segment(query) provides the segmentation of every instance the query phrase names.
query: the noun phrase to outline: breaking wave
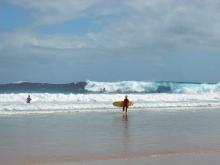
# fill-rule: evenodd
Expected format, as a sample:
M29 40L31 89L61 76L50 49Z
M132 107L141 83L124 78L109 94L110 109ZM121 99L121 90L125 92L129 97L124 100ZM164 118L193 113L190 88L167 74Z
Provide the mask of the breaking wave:
M219 93L220 91L220 83L212 84L193 83L177 82L148 82L132 81L112 82L101 82L87 81L87 83L85 87L86 90L92 92L96 92L117 93L186 93L191 94L212 93Z
M197 83L175 82L155 82L133 81L109 82L105 82L85 81L87 82L82 82L63 84L36 83L25 82L6 84L0 84L0 93L183 93L192 94L213 93L220 93L220 83L211 84L209 83Z
M67 112L92 111L110 111L114 110L118 111L118 109L111 104L115 101L119 101L123 100L125 95L128 95L130 101L134 101L134 105L130 110L142 109L143 110L155 108L159 109L164 108L182 108L209 107L213 108L220 107L220 83L212 84L208 84L177 82L148 82L132 81L110 82L103 82L87 81L83 82L64 84L32 83L24 82L8 84L0 84L0 115L21 114L27 114L38 113L36 114ZM27 95L31 95L32 99L31 104L27 104L26 101Z

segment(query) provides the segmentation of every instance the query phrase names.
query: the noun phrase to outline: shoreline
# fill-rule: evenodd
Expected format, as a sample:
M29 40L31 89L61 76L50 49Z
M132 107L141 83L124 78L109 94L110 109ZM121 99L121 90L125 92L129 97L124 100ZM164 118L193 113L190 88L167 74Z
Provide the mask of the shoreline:
M86 160L77 162L65 161L67 162L60 161L62 162L55 162L39 163L35 163L29 165L104 165L102 164L109 165L113 164L122 165L132 164L143 165L147 164L150 165L175 165L177 164L182 165L191 164L202 165L206 165L211 163L213 165L218 165L220 160L219 155L220 154L199 154L195 155L191 154L185 154L181 155L177 155L179 156L173 155L164 156L158 157L147 157L149 158L144 157L134 158L130 158L126 159L126 158L117 159L105 160L107 159L93 160Z
M150 152L131 154L112 154L106 155L102 154L96 155L87 155L74 157L70 156L63 156L61 157L57 156L53 158L42 158L39 160L34 160L22 165L69 165L92 164L90 163L97 165L101 163L104 164L113 164L111 163L121 164L129 162L137 163L137 165L139 161L144 161L140 164L148 163L154 165L155 162L160 163L158 164L168 165L172 164L173 160L176 163L190 164L195 163L201 165L207 165L207 162L203 162L205 158L205 160L214 163L218 164L220 160L220 150L209 150L203 151L205 150L197 151L180 151L168 150L165 150L156 152ZM165 162L163 161L166 160Z
M56 110L28 110L30 111L24 110L16 110L15 112L10 110L10 111L4 110L6 111L0 112L0 118L3 117L12 116L16 116L35 115L52 115L65 114L84 113L124 113L121 108L96 108L92 109L80 109ZM128 113L141 112L176 112L195 111L207 111L211 110L212 111L218 110L220 109L220 105L218 108L218 106L212 107L214 106L189 106L187 107L160 107L134 108L130 108L128 109Z
M212 111L206 109L198 111L173 111L172 113L149 111L132 111L126 115L121 112L112 112L104 113L100 112L80 113L62 113L62 115L53 114L39 115L21 115L5 117L1 117L0 124L0 164L7 165L99 165L104 164L108 165L113 164L117 165L132 164L165 165L188 164L203 165L206 159L212 165L216 162L220 163L220 132L219 127L220 109Z

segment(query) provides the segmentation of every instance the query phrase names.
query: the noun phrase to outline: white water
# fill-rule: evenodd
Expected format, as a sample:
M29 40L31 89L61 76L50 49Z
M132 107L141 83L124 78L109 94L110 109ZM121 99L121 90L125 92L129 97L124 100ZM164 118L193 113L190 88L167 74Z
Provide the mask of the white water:
M87 84L85 88L87 91L94 92L103 92L103 90L106 92L119 92L117 91L124 92L145 92L156 91L157 87L158 89L158 84L153 82L146 82L134 81L130 81L112 82L101 82L87 81Z
M203 83L204 84L188 83L168 82L151 82L131 81L111 82L103 82L87 81L87 84L85 88L87 91L94 92L107 92L111 93L118 92L127 93L131 92L132 93L156 93L160 92L164 93L162 89L162 91L158 90L161 86L162 87L166 88L168 93L176 93L195 94L216 93L220 93L220 83L213 84L209 84Z
M47 113L77 112L82 111L107 111L118 110L118 108L112 106L112 102L119 101L124 99L125 94L67 94L35 93L31 94L32 101L29 105L26 102L27 93L22 93L18 94L0 94L0 115L11 114ZM164 108L181 108L211 107L220 107L220 94L216 93L196 94L160 94L129 94L128 96L130 100L135 102L134 106L129 109L131 110L135 110L139 109L144 110L148 109L149 110L153 108L159 109Z

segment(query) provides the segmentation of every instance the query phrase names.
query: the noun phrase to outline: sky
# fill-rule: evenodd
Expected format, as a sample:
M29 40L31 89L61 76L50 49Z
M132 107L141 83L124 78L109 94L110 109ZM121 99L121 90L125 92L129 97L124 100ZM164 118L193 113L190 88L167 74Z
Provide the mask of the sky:
M106 0L0 0L0 83L7 83L20 81L62 83L90 80L95 81L173 81L196 82L220 82L220 1L214 0Z

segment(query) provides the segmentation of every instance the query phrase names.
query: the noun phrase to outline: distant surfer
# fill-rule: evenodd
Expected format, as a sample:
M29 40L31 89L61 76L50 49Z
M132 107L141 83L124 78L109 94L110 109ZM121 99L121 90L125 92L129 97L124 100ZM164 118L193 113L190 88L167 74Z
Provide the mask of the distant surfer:
M31 98L29 94L26 100L26 103L30 103L32 99Z
M124 110L127 114L127 110L129 105L129 101L127 96L125 96L125 98L123 102L123 112Z

